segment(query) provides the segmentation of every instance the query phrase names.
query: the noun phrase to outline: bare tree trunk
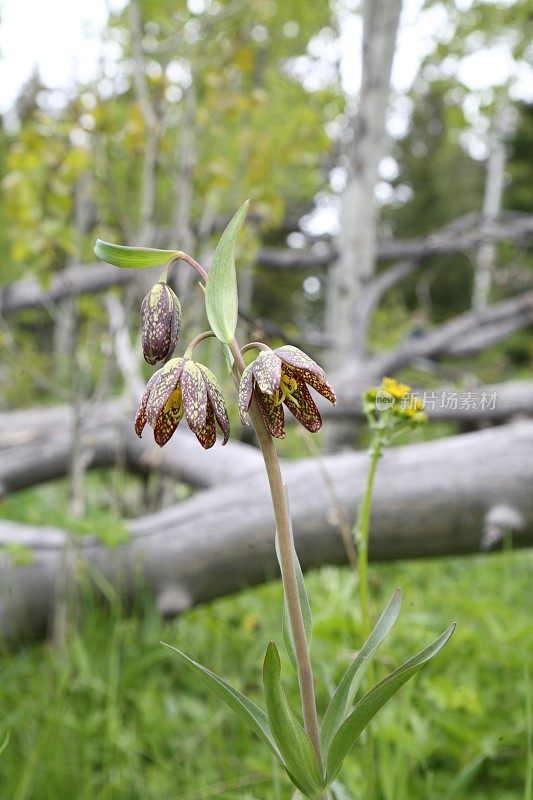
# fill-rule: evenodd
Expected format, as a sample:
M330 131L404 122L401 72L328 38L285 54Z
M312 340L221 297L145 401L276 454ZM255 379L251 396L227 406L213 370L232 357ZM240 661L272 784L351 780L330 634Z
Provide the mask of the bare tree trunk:
M139 0L130 0L129 8L130 14L130 29L133 55L134 77L137 98L146 129L146 138L142 169L138 232L137 239L139 244L149 244L153 239L155 232L154 216L155 212L157 168L162 130L162 126L153 102L146 77L145 62L143 44L143 28L140 4Z
M354 355L361 356L365 351L364 328L353 313L362 288L373 276L376 257L376 241L377 211L373 192L377 181L379 163L385 152L385 119L389 93L391 72L401 9L401 0L365 0L363 7L362 83L356 115L353 120L353 138L348 155L348 181L343 197L341 220L341 231L338 238L338 256L330 276L327 316L328 335L331 343L330 368L336 370Z
M196 236L192 226L193 181L196 162L195 123L196 101L194 78L183 96L183 111L179 126L179 137L177 149L177 159L175 189L175 204L170 241L170 245L192 254L196 243ZM178 295L183 298L188 294L192 281L192 272L188 269L181 269L175 279Z
M489 137L489 150L482 213L483 217L482 226L486 229L491 227L500 214L501 210L505 179L506 153L505 140L509 133L512 115L506 99L501 98L498 104ZM481 311L487 307L496 264L496 243L487 237L481 241L477 251L472 300L472 308L476 311Z
M513 530L517 547L533 545L533 458L533 421L520 423L432 442L387 450L379 464L375 488L370 555L373 560L421 557L477 552L499 531ZM274 519L265 475L256 473L199 493L178 505L130 522L131 542L110 550L91 537L80 546L80 558L110 581L125 599L133 597L140 583L153 593L162 612L169 615L277 575L274 547ZM320 464L314 459L283 465L284 477L289 488L296 544L304 569L327 563L346 563L347 555L335 512L339 504L349 520L353 518L365 485L369 455L347 453L323 458ZM8 552L0 550L0 634L7 636L44 631L50 619L55 583L66 540L65 532L51 528L35 528L0 520L0 546L15 542L30 547L34 560L25 566L12 565ZM324 481L324 469L331 480Z

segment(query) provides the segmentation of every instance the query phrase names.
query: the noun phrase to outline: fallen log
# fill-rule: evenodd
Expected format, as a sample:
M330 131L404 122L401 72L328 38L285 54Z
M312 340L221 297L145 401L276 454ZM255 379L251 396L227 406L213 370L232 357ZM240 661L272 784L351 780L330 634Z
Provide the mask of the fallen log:
M148 430L140 441L132 428L133 409L121 400L108 400L93 409L83 431L82 444L88 453L87 468L110 467L117 464L134 473L145 474L155 471L198 488L206 488L262 471L262 459L257 448L232 439L225 447L216 447L207 453L197 446L196 439L185 426L180 427L164 449L157 448ZM64 405L0 413L0 497L51 480L63 477L68 470L72 444L72 409ZM451 386L429 391L415 390L416 395L425 400L430 421L442 420L491 424L523 416L533 416L533 381L510 381L502 384L470 385L461 389ZM328 420L362 419L361 393L370 385L379 383L380 375L365 382L360 380L352 385L350 395L343 394L335 406L317 399L322 417ZM294 419L287 413L287 424Z
M171 441L162 449L155 444L148 430L140 441L133 431L134 410L125 402L120 400L110 400L89 408L81 437L83 446L87 453L87 468L112 466L118 463L126 469L143 474L155 471L198 488L205 488L262 470L262 460L258 448L236 441L231 441L224 447L218 446L207 452L199 447L194 436L185 425L178 428ZM0 413L0 498L12 492L62 477L67 473L72 450L72 409L67 405Z
M31 549L32 563L14 566L7 550L0 556L0 635L7 637L44 632L53 616L55 588L66 570L79 570L80 561L103 575L125 599L132 597L141 584L155 596L160 610L166 614L180 613L198 604L274 577L277 573L273 542L274 522L265 476L256 473L199 493L178 505L128 523L131 541L110 551L94 538L78 541L75 560L64 557L69 535L56 528L26 526L7 521L0 522L0 545L21 544ZM492 542L496 528L514 530L516 547L533 545L533 422L523 421L506 426L422 444L387 450L380 462L376 481L370 556L374 561L478 552L489 525ZM344 453L285 465L283 471L289 488L298 553L304 568L345 563L347 557L338 523L340 514L352 520L365 483L368 455L360 453Z
M533 381L509 381L501 384L483 385L470 385L461 389L452 386L439 388L434 390L415 390L414 394L425 402L427 412L431 421L444 420L463 422L469 421L487 423L499 422L522 416L533 416ZM359 418L363 417L361 394L354 394L350 397L342 396L336 406L320 402L320 412L324 419L342 419Z

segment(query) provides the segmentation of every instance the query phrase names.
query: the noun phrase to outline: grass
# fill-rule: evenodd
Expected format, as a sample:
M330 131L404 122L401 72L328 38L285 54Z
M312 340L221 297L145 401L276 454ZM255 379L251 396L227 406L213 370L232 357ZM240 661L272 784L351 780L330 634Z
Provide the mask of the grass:
M281 800L292 796L285 777L276 772L269 753L227 708L183 669L159 643L161 639L179 647L261 702L260 667L266 644L271 637L280 642L281 587L275 583L203 606L172 622L161 622L147 598L140 598L133 614L125 615L111 589L105 610L85 597L80 629L70 633L64 653L43 642L3 648L0 688L0 744L9 732L11 738L0 757L0 797L12 800L196 800ZM375 612L386 602L396 584L405 587L404 611L380 654L378 669L382 674L431 640L454 618L458 623L457 633L441 656L380 713L374 729L378 742L380 800L532 800L527 775L532 765L527 743L531 741L531 690L527 659L533 651L531 612L532 553L512 552L498 555L374 566L372 572ZM360 619L357 608L355 578L348 569L327 568L308 576L308 585L316 621L313 646L321 711L327 702L327 689L337 682L359 642ZM355 747L340 776L349 798L359 799L362 782L360 748ZM285 661L284 676L293 704L297 700L295 679Z

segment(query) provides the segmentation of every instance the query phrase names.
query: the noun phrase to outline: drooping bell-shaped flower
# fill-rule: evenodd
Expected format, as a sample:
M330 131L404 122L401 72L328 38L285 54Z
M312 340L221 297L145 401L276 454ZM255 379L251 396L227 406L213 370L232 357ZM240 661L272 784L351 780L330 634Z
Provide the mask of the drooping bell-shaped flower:
M239 390L239 410L243 423L254 395L271 436L285 438L283 403L307 430L314 432L320 430L322 424L321 415L308 389L308 385L332 403L336 403L335 393L326 380L324 372L311 358L294 346L287 345L272 350L262 351L256 359L244 369L241 379Z
M174 352L181 327L181 308L179 300L171 288L164 282L157 282L142 301L140 314L141 320L141 336L144 358L151 365L168 360Z
M177 357L169 361L150 378L139 406L135 420L135 431L140 438L146 423L153 427L155 441L161 447L169 441L184 415L189 426L204 449L208 449L213 446L216 440L215 419L224 434L223 445L228 441L230 429L226 406L216 377L207 367L188 358Z

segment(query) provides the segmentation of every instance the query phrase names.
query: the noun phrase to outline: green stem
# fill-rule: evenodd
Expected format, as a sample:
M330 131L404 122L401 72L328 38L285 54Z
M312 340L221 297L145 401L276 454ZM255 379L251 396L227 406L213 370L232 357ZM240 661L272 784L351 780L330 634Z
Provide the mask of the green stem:
M192 354L196 346L201 342L208 338L215 337L213 331L209 330L201 333L194 337L189 344L184 354L184 358L192 358Z
M368 559L369 533L373 491L378 460L381 455L384 443L379 431L375 431L370 449L370 464L365 491L359 510L356 524L354 528L354 536L358 554L359 594L362 617L362 630L363 642L367 639L371 631L368 577Z
M302 709L305 729L309 736L315 750L319 765L322 765L319 735L319 729L315 698L313 675L296 577L294 554L294 543L279 461L272 437L266 427L258 407L253 400L249 413L262 453L268 478L277 528L280 556L282 580L294 642ZM237 370L241 375L245 365L238 344L234 339L231 348ZM319 800L325 800L326 794Z
M358 554L359 597L362 617L362 639L364 643L371 633L371 623L368 570L368 557L370 522L374 485L377 466L384 444L380 430L374 430L372 442L370 448L370 464L365 491L359 510L357 520L353 531ZM367 800L372 800L375 796L375 760L373 743L370 728L368 728L365 755L367 786ZM373 668L370 663L367 674L371 684L372 682Z
M193 257L182 251L177 251L176 253L170 261L167 266L170 267L174 263L176 263L181 260L185 261L198 275L203 282L205 283L207 279L207 272Z

